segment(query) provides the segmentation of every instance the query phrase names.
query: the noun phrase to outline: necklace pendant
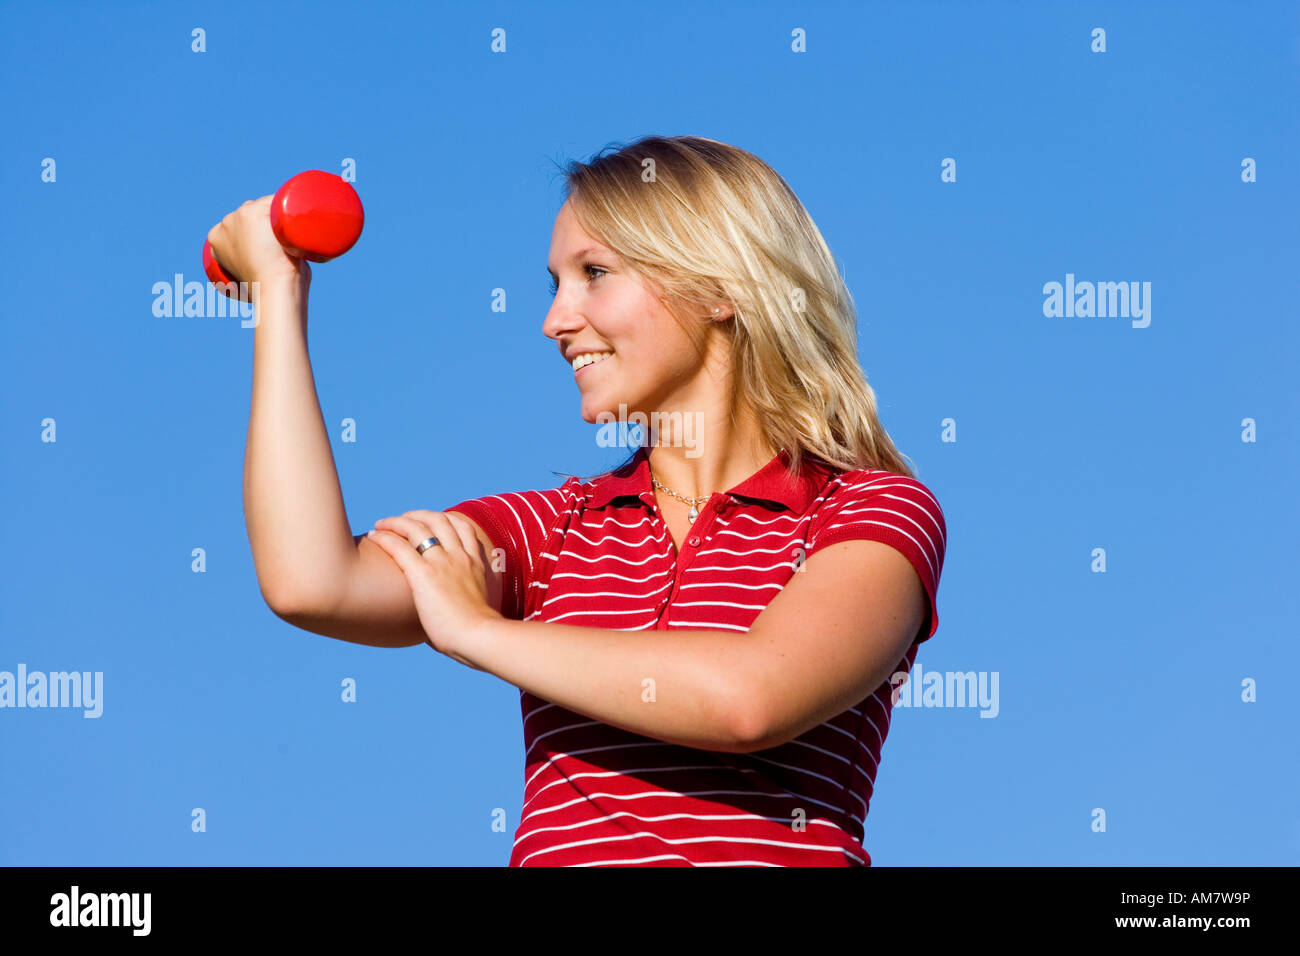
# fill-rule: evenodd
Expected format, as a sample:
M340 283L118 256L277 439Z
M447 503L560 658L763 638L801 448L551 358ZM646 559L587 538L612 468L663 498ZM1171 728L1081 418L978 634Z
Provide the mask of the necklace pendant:
M697 518L699 513L697 508L693 503L689 509L688 516L688 520L693 523Z

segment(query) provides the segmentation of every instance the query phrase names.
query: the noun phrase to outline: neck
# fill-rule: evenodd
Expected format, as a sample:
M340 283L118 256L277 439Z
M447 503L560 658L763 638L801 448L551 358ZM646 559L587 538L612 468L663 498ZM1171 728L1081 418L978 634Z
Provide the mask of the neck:
M726 420L712 428L705 428L692 447L675 440L672 435L660 431L658 444L651 446L648 453L652 475L662 485L684 497L700 498L728 490L744 481L764 466L777 454L777 450L769 447L751 416L738 416L739 420Z

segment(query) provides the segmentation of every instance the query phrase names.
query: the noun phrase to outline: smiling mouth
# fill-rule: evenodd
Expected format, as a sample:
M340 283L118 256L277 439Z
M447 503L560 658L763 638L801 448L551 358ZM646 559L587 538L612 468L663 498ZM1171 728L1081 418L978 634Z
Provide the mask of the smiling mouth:
M575 375L592 365L600 364L612 355L612 352L601 352L599 353L585 353L575 358L572 364Z

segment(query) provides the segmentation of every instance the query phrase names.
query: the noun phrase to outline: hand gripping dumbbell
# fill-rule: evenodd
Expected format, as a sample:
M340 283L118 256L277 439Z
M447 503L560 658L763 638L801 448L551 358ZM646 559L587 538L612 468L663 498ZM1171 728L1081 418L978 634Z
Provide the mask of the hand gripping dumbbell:
M338 175L318 170L309 170L292 177L276 191L270 209L270 223L276 238L289 255L313 262L326 262L347 252L358 240L364 224L364 210L355 189ZM204 269L209 279L225 294L235 291L219 284L239 282L224 270L214 255L209 242L205 239L202 254Z

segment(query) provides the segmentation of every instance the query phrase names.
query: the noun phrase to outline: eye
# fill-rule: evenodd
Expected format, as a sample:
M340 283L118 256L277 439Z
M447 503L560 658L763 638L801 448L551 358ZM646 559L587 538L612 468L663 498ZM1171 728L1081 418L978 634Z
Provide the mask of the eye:
M593 281L602 275L607 274L607 270L590 263L584 263L583 267L584 271L589 275L589 281ZM549 286L549 291L552 297L558 293L558 286L555 280L552 279ZM599 275L592 276L589 274L594 271Z

